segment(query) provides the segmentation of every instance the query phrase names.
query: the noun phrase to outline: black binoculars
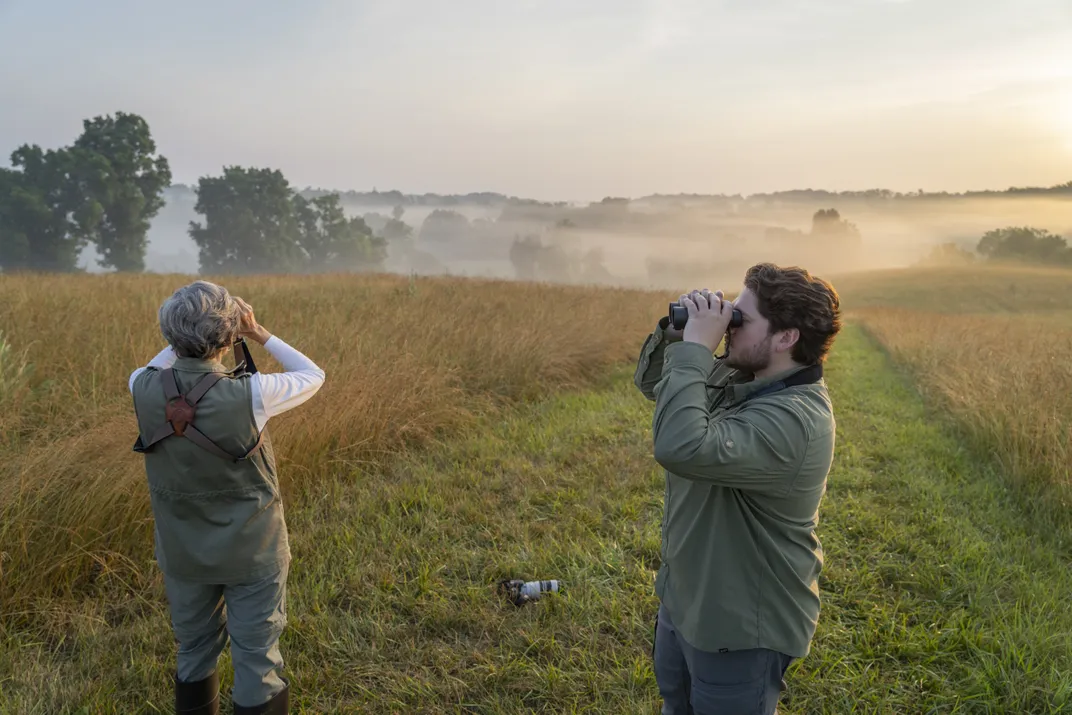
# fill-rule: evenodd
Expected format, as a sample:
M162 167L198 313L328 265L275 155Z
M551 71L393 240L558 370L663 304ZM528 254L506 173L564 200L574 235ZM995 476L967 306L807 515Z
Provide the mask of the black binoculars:
M684 328L688 320L688 315L687 308L676 302L669 303L669 321L671 326L675 329L680 330ZM729 327L738 327L742 324L743 318L740 310L733 308Z

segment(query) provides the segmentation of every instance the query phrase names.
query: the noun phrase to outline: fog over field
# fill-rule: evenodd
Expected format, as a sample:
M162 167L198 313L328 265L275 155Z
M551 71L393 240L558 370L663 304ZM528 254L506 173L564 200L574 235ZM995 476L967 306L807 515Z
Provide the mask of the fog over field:
M876 190L841 194L802 191L750 196L657 195L630 199L612 197L596 202L543 202L494 194L448 196L339 191L345 214L363 218L375 235L383 235L386 221L401 208L400 220L412 230L410 241L387 240L388 257L381 270L399 273L467 275L502 278L532 277L560 282L586 282L637 287L678 285L673 274L734 281L746 264L761 260L801 264L820 274L910 266L926 258L937 245L951 243L972 252L985 232L1007 226L1031 226L1072 238L1072 191L1006 191L956 195L902 194ZM146 260L147 271L197 274L199 250L188 234L189 222L203 219L195 211L196 195L191 187L176 184L165 191L166 204L151 224ZM525 239L556 250L555 260L534 275L519 275L519 266L511 257L511 246ZM817 211L837 210L839 219L828 228L812 226ZM82 253L81 264L91 271L97 270L92 246ZM302 195L313 196L323 192L305 188Z

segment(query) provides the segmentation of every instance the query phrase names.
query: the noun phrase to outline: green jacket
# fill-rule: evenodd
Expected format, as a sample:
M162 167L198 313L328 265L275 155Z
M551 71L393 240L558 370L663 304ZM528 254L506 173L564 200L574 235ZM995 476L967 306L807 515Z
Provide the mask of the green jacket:
M634 382L647 398L656 402L653 423L654 458L666 471L665 505L662 526L661 564L656 581L656 592L686 642L705 652L766 647L799 658L808 654L820 610L818 579L823 563L823 550L815 532L835 445L835 420L825 382L794 386L745 401L748 396L771 382L788 377L801 368L759 380L721 364L704 345L680 341L668 343L663 332L669 322L664 318L642 346Z
M155 554L162 571L169 576L196 583L233 584L257 580L278 572L290 559L290 548L271 441L266 429L261 449L244 461L228 462L184 438L171 436L156 444L144 457L154 521ZM259 438L252 406L249 374L219 380L198 404L194 424L230 454L244 454ZM160 370L149 366L133 380L132 392L139 432L145 439L165 423L166 400ZM180 392L186 393L205 373L227 371L221 363L189 358L177 358L173 367Z

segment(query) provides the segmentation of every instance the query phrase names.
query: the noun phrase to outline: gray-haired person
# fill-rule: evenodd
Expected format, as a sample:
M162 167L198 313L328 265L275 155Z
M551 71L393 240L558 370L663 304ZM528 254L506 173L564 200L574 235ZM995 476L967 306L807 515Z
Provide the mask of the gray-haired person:
M214 283L199 280L177 290L159 309L160 328L168 346L129 379L140 435L133 449L144 456L154 520L155 556L163 574L178 651L174 685L176 712L214 715L219 712L218 658L230 640L234 674L234 713L288 713L289 682L282 677L283 659L277 642L286 622L286 580L291 559L273 451L265 426L268 419L304 403L321 388L326 374L315 363L258 324L249 305ZM261 343L286 371L272 374L257 373L237 354L235 370L224 367L222 357L235 345L245 338Z

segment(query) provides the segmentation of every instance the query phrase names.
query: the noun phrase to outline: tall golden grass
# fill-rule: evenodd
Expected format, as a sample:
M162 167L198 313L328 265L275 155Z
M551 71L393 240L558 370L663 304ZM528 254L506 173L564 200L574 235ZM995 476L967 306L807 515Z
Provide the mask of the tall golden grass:
M286 500L313 496L325 475L368 478L382 461L413 447L432 448L510 402L594 382L616 361L634 361L640 341L666 309L664 293L470 279L334 275L220 278L234 293L248 299L263 325L317 361L327 372L327 383L313 401L271 423ZM137 433L126 378L164 345L155 318L161 300L190 278L181 276L13 276L0 276L0 619L35 611L34 600L114 592L117 580L126 592L138 592L153 575L152 525L141 457L130 450ZM1072 406L1072 273L1058 270L984 267L881 272L835 279L851 319L862 321L898 361L912 368L921 387L964 426L979 448L992 452L1021 484L1068 485ZM260 369L280 369L260 347L253 348Z
M1070 505L1072 441L1072 271L1046 267L982 266L964 268L894 270L847 277L838 282L852 319L862 322L898 362L908 367L927 398L950 412L977 448L987 452L1000 461L1011 480L1019 486L1045 490L1047 498L1061 500L1058 509Z
M392 454L418 445L427 447L509 402L594 381L615 361L634 360L641 340L665 309L667 296L653 293L467 279L335 275L225 278L217 280L251 303L260 323L323 366L328 377L320 393L309 403L271 423L285 499L315 490L321 474L360 474ZM160 304L187 276L0 276L0 429L0 616L31 608L33 599L90 593L99 583L121 579L132 589L151 575L152 526L141 457L130 450L137 435L126 378L163 347L156 312ZM252 350L262 372L281 369L259 345Z
M1069 472L1072 449L1072 315L1061 313L1053 315L1017 314L957 315L898 308L870 308L858 314L871 333L887 347L895 359L911 367L917 383L955 416L977 444L998 458L1011 478L1022 485L1051 484L1063 487L1072 486Z

